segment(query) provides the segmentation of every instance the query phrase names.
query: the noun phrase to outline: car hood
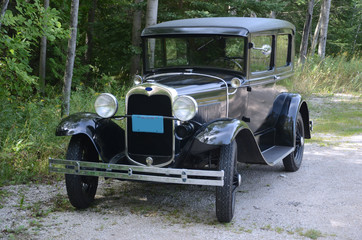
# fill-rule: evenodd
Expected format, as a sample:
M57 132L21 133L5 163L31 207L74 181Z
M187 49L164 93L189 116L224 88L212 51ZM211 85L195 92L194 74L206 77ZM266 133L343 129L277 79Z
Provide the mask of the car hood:
M178 72L180 73L175 73L157 74L149 76L146 79L147 82L156 82L163 85L170 87L176 90L179 95L185 95L194 94L194 93L211 91L216 89L220 89L221 87L225 87L225 82L229 83L232 78L236 77L236 75L215 73L211 74L207 74L200 72Z

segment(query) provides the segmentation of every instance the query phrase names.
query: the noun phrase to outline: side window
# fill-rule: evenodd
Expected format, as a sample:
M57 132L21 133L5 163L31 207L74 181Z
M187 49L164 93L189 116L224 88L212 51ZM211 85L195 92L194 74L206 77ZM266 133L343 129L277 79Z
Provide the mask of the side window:
M276 67L283 67L288 65L288 57L289 50L288 52L289 46L289 39L290 39L289 35L278 35L277 40L276 60Z
M266 71L271 69L272 45L272 36L257 36L251 38L251 43L252 41L253 46L250 50L250 68L251 72L255 72Z

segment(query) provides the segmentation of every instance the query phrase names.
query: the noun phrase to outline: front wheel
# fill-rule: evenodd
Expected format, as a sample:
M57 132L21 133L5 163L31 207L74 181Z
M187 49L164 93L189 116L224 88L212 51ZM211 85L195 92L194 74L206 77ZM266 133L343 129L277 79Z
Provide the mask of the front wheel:
M219 222L229 222L232 220L235 210L235 195L236 189L240 184L240 176L237 171L237 145L235 141L227 145L222 146L220 151L220 155L219 164L218 170L224 170L224 186L216 188L216 215Z
M75 207L79 209L83 209L89 207L94 200L98 184L98 177L92 176L84 176L68 174L65 174L65 178L67 193L71 204ZM72 137L68 147L66 159L73 160L95 162L99 160L97 151L90 140L86 136L80 135L76 135Z
M295 148L294 152L293 152L283 159L283 163L286 171L293 172L297 171L300 168L302 161L304 149L304 125L302 117L300 113L298 113L296 125L296 130L295 137L294 142L295 140Z

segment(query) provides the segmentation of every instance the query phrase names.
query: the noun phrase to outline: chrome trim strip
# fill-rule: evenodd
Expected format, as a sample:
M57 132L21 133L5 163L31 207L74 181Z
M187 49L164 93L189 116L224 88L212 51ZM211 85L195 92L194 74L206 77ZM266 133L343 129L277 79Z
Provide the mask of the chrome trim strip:
M181 72L177 73L167 73L151 75L146 78L145 77L145 81L147 81L147 79L158 77L166 76L179 75L191 75L208 77L216 79L221 81L225 84L227 92L226 95L226 118L228 118L229 108L229 90L227 82L223 79L219 77L211 75L198 73L188 72Z
M121 179L129 180L146 181L167 183L195 185L218 186L224 186L224 171L206 170L183 169L169 168L162 168L142 166L113 164L88 162L73 160L55 159L49 158L49 171L53 172L70 174L88 176L98 176ZM113 170L117 170L117 172L113 172ZM154 175L158 173L158 176Z

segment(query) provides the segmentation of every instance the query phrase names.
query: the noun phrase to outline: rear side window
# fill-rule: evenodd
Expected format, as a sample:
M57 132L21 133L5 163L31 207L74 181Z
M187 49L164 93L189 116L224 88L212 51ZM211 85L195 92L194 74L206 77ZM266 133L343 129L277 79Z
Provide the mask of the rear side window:
M286 34L284 35L278 35L277 38L277 42L276 61L276 67L283 67L289 65L290 59L290 53L289 48L291 36Z
M256 36L251 38L252 43L252 47L250 53L250 68L251 72L259 72L264 71L271 70L272 44L272 40L273 40L272 36Z

